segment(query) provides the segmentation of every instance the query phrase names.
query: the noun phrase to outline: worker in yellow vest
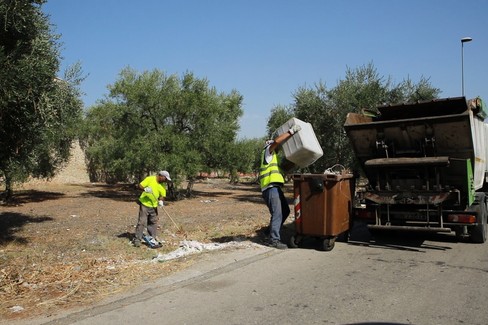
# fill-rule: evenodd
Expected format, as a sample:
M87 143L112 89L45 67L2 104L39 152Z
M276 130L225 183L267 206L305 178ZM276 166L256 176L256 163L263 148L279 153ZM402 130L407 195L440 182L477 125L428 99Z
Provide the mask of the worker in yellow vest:
M143 238L151 248L158 248L162 246L157 236L157 228L159 219L157 210L158 206L163 207L166 196L166 187L162 184L171 181L170 174L164 170L158 172L157 175L146 177L143 181L139 183L139 189L143 191L138 200L139 208L138 220L134 237L133 244L135 247L139 247ZM149 236L143 237L143 232L146 228Z
M284 178L280 169L278 158L276 152L280 147L280 145L302 129L299 125L294 125L289 131L278 136L273 140L267 140L261 154L259 178L262 195L271 215L269 227L266 235L270 237L265 241L268 246L286 250L287 246L281 240L280 232L282 225L290 214L290 209L287 201L283 193L282 188L284 184Z

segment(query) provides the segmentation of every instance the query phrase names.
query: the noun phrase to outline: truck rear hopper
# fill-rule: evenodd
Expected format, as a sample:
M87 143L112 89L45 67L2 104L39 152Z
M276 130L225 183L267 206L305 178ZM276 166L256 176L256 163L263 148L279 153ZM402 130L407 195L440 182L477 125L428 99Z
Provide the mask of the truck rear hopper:
M352 113L348 114L344 127L356 156L369 183L365 191L359 193L365 208L357 210L355 214L369 217L374 222L369 227L376 229L416 230L439 232L449 232L454 231L460 236L470 236L474 241L485 242L487 229L486 222L487 207L485 191L486 190L488 127L483 121L484 117L483 104L480 99L466 101L464 97L442 99L417 103L378 107L379 117L373 117Z

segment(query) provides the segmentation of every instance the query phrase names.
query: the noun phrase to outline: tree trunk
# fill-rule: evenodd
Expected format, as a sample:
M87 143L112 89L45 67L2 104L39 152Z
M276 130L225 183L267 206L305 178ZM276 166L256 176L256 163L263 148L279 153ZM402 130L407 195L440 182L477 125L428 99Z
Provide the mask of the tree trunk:
M230 183L233 184L237 184L239 182L240 178L238 172L235 170L233 170L229 172Z
M193 187L195 180L193 177L191 178L189 178L188 181L186 193L186 197L188 198L192 197L192 193Z
M12 181L12 178L7 175L5 175L5 202L10 202L13 196Z
M181 199L181 195L179 191L173 182L168 182L168 190L167 197L172 200L177 201Z

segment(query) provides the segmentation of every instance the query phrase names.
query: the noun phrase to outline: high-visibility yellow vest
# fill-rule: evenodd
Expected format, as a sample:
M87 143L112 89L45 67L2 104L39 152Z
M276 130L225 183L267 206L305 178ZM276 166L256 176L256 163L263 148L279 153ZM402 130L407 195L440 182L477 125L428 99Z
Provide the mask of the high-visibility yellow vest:
M152 189L152 193L148 193L144 192L140 195L139 200L144 206L152 208L156 208L158 205L158 199L161 197L166 197L166 191L165 187L161 184L157 182L157 176L148 176L139 184L143 187L149 187Z
M266 164L264 159L266 148L261 155L261 163L260 170L259 174L260 186L262 190L268 186L272 183L277 183L284 184L284 178L279 168L278 163L278 159L276 153L272 152L272 158L269 164Z

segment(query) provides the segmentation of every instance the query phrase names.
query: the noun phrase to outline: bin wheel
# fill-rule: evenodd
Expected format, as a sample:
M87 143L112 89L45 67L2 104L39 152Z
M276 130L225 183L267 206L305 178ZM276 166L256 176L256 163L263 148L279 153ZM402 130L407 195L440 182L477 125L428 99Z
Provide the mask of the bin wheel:
M289 240L288 246L291 248L297 248L299 247L300 239L300 238L294 235L292 235Z
M331 238L327 238L323 239L322 243L321 244L321 250L326 251L330 251L334 248L335 244L335 237Z

